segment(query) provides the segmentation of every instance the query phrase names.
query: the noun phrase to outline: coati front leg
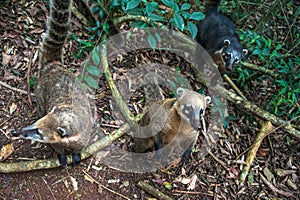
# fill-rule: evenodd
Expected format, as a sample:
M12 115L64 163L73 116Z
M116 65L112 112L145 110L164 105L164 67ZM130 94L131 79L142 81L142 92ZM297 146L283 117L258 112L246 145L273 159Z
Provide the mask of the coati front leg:
M67 157L65 153L65 147L64 149L61 145L55 144L51 144L52 147L57 154L59 162L61 166L66 167L67 163Z

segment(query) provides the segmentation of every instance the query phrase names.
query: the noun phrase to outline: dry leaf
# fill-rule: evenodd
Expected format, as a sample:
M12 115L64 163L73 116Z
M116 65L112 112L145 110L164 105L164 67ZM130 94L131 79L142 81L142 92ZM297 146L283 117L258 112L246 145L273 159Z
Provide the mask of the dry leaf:
M0 161L2 161L6 160L8 156L12 154L14 151L13 143L10 143L5 145L1 148L0 153Z
M12 115L17 108L17 104L14 103L13 102L9 108L10 115Z
M174 182L179 182L185 185L190 183L192 181L190 180L192 179L183 177L179 177L175 179Z
M70 176L71 182L74 189L76 192L78 189L78 183L76 179L74 177Z
M196 182L198 179L197 175L195 174L194 174L191 179L191 183L189 185L187 189L190 190L194 190L196 186Z

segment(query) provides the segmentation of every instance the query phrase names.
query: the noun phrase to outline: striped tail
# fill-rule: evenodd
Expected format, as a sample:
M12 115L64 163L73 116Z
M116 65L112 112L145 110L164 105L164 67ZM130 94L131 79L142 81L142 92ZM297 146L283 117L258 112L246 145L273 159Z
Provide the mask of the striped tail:
M42 68L45 64L56 61L62 62L62 49L67 36L70 25L71 8L72 0L50 0L50 16L48 20L47 29L46 35L44 36L43 41L41 53L41 59L40 59Z
M222 0L207 0L205 3L205 14L208 15L209 15L215 12L218 12L218 6L220 5L221 1Z

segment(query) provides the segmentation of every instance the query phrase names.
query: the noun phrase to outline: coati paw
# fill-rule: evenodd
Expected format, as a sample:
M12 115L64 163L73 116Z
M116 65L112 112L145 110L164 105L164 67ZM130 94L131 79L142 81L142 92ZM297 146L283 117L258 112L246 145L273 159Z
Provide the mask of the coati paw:
M64 167L67 166L67 158L65 154L58 154L58 157L60 165Z
M74 153L72 155L72 160L73 164L77 165L80 164L81 160L81 153L76 153L78 154Z

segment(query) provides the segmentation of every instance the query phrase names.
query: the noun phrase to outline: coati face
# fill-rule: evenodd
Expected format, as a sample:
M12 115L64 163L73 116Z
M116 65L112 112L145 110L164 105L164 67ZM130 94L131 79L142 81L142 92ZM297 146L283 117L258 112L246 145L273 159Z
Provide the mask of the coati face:
M227 39L225 39L224 42L223 50L222 54L225 64L226 69L230 71L231 71L233 66L241 60L248 52L248 50L246 49L242 49L242 48L241 44L237 41L231 41Z
M69 124L73 121L71 120L67 120L62 123L60 119L64 116L65 111L58 109L55 106L49 113L37 121L33 124L27 127L20 129L16 130L12 130L10 133L12 136L19 137L30 140L46 143L68 143L72 141L73 140L78 140L79 134L70 134L68 131L72 125L73 124ZM67 118L71 118L73 116L67 116ZM60 118L58 117L56 116L60 116Z
M194 91L186 90L182 88L178 88L177 91L177 101L179 104L179 108L177 108L177 110L183 120L187 121L196 131L200 126L202 117L205 115L205 110L207 106L211 101L211 97L203 95L198 93Z

